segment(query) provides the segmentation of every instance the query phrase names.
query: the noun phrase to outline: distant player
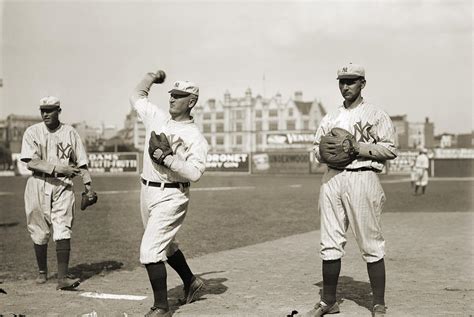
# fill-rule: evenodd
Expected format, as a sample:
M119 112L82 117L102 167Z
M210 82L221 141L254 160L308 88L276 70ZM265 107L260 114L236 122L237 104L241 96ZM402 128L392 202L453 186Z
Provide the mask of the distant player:
M421 193L425 195L426 188L428 184L429 177L428 175L429 163L429 159L427 153L429 152L424 148L420 150L419 154L416 158L414 163L415 181L415 188L414 195L418 195L418 190L421 186Z
M323 288L322 297L316 305L306 316L319 316L340 312L336 297L336 291L346 239L347 230L350 225L363 257L366 263L373 294L373 307L372 312L374 316L383 316L386 311L384 296L385 288L385 267L384 263L385 245L381 225L381 211L386 198L377 174L381 172L385 161L396 158L395 139L395 129L388 114L363 99L361 92L366 84L364 68L354 64L350 64L338 70L339 89L344 99L343 104L333 113L329 113L323 118L315 136L315 154L319 162L328 164L328 169L322 179L319 198L319 207L321 222L320 254L322 259ZM323 142L329 135L342 130L347 130L348 134L339 145L324 145L331 155L321 151ZM339 149L350 157L350 162L344 166L333 164L321 156L330 157Z
M167 279L165 261L178 273L184 284L184 302L189 303L193 301L204 284L203 280L193 274L189 267L183 254L179 248L175 238L185 218L189 201L190 182L195 182L199 180L205 169L208 148L208 144L195 123L191 113L198 100L199 88L193 83L186 81L178 81L174 83L170 91L169 108L169 114L148 101L148 94L152 84L159 84L164 82L165 74L162 70L156 73L148 73L138 85L130 98L131 103L146 127L146 139L143 160L143 171L141 177L142 186L141 191L141 215L145 229L140 248L140 262L145 265L154 295L154 305L145 316L171 316L167 296Z
M45 283L48 277L47 258L47 249L52 229L53 239L56 243L58 274L57 289L68 290L78 287L80 280L72 279L67 277L70 253L70 244L75 206L75 199L72 178L77 175L81 175L86 192L92 192L91 179L87 166L88 162L85 150L79 135L71 126L60 122L59 117L61 111L59 98L50 96L40 99L40 111L43 122L32 125L24 132L21 153L21 159L34 174L27 181L24 195L27 226L34 246L39 272L36 282L40 284Z

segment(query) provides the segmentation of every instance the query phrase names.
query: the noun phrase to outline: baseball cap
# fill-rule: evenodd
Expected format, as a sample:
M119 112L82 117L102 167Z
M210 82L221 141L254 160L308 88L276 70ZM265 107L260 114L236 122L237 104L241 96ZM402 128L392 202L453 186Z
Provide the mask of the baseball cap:
M188 81L175 81L169 93L188 94L193 94L197 96L199 96L199 87L197 87L195 83Z
M349 64L340 68L337 72L337 79L344 79L346 78L351 79L360 77L364 77L365 79L365 69L360 65L349 63Z
M47 96L41 99L40 100L40 109L50 109L59 108L60 106L60 102L59 98L52 96Z

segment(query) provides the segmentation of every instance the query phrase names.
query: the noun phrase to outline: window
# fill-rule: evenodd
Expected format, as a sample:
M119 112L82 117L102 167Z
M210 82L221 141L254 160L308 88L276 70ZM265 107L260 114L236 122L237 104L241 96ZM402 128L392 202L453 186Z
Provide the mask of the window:
M204 124L203 125L203 132L206 133L210 133L211 131L211 124L206 123Z
M278 115L278 110L276 109L273 109L269 110L269 116L272 117L277 117Z
M242 131L242 124L241 122L237 122L235 126L235 131L240 132Z
M211 145L212 144L211 140L211 136L205 136L205 138L208 144Z
M235 141L236 139L236 144L239 145L243 144L242 143L242 137L241 135L237 135Z
M287 130L295 130L296 128L295 121L293 120L288 120L287 123Z
M270 131L274 131L278 130L278 122L276 121L270 121L269 124L269 129Z
M241 110L235 110L234 113L234 118L237 119L241 119L243 118L243 114Z
M224 132L224 124L222 123L217 123L216 126L216 132Z
M288 111L288 116L291 117L293 116L293 108L289 108Z
M216 139L216 145L224 145L224 137L222 136L217 136Z
M262 116L262 110L256 110L256 114L255 112L257 118L261 118Z
M257 145L261 145L262 143L262 136L261 135L257 135L256 137L256 141Z
M261 121L257 121L256 124L256 131L262 131L262 123Z
M224 112L217 112L216 115L216 119L220 120L223 119L224 119Z
M303 129L308 130L309 128L309 120L305 119L304 121L303 119Z
M211 113L204 113L203 118L205 120L210 120L211 118Z

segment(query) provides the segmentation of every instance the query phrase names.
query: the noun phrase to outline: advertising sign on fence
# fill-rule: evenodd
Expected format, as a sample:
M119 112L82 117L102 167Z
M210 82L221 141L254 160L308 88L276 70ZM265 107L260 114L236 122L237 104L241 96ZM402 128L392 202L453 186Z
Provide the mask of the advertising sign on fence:
M207 157L206 167L206 171L212 171L235 172L250 172L249 158L249 154L245 153L209 153Z
M89 165L89 170L93 173L108 173L131 172L138 173L138 153L134 152L116 152L98 152L96 153L88 153Z

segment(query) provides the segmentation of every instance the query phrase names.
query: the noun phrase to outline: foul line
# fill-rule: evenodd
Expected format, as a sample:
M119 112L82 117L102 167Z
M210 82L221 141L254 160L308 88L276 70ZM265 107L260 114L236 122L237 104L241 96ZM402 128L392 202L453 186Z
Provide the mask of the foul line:
M255 186L237 186L233 187L227 186L229 187L211 187L195 188L191 188L191 191L218 191L237 190L243 190L254 189L257 187ZM114 190L110 191L99 191L96 193L101 194L115 194L132 193L136 193L141 191L139 190L122 190L116 191L118 190Z
M101 293L93 292L85 292L78 295L91 298L107 299L128 300L132 300L139 301L143 300L147 298L147 296L126 295L114 294Z

